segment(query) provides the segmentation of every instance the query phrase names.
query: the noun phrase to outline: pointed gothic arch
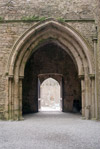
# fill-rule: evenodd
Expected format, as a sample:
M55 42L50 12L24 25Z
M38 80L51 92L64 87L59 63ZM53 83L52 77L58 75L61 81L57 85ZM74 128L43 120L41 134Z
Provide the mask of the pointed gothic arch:
M24 76L24 72L25 66L28 60L31 56L33 52L34 52L40 47L50 42L58 45L68 53L72 58L77 68L78 74L81 80L82 94L82 113L83 117L88 118L94 118L96 114L96 109L94 104L96 99L95 100L94 89L95 88L94 81L95 77L94 76L94 62L93 53L90 47L84 39L77 31L67 24L65 23L62 24L52 19L48 19L48 20L41 22L38 23L34 25L21 36L18 40L13 47L11 54L9 58L7 70L8 76L8 87L7 91L8 93L6 105L5 110L5 115L7 119L21 119L22 117L22 80Z

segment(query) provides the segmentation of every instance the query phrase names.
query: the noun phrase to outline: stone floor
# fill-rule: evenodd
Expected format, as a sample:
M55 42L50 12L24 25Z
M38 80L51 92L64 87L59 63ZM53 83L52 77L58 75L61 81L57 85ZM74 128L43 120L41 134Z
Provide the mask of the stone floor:
M56 106L52 107L54 106L50 107L42 107L38 110L42 112L50 111L48 112L55 111L61 111L61 109L59 105L58 107Z
M82 120L80 115L66 113L58 112L41 112L34 114L26 115L24 121L12 121L14 122L8 121L0 121L0 149L100 149L100 122L88 120Z

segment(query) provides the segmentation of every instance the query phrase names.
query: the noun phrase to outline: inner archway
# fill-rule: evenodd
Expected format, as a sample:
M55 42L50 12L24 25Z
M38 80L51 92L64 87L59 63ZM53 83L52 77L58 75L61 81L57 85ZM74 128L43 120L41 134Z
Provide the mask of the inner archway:
M40 78L40 84L47 78L51 76L55 79L60 83L61 83L62 89L62 111L65 112L75 112L75 109L77 112L81 110L81 84L80 80L78 76L77 68L72 59L65 51L65 50L60 47L54 43L50 42L46 44L37 49L37 51L33 53L29 60L28 61L25 68L25 77L24 75L22 90L23 88L23 97L22 95L23 103L23 114L38 112L39 111L38 94L38 78ZM80 104L80 108L79 110L77 106L77 105ZM79 103L77 104L74 103ZM42 58L41 56L42 54Z
M39 107L39 111L61 111L62 109L61 99L62 100L60 93L61 95L61 88L59 82L58 83L55 79L51 78L49 78L43 81L43 82L40 86L40 94L38 93L39 95L38 100L39 104L38 109Z

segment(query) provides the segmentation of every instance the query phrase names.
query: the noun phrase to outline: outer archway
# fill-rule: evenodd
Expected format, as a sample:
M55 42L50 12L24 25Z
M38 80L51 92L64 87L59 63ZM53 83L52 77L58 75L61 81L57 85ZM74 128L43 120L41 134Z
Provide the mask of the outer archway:
M8 88L7 93L8 91L7 102L5 111L5 117L8 119L21 119L22 115L22 80L24 76L24 69L27 62L30 57L34 51L36 51L38 47L45 44L45 43L52 42L58 45L68 53L72 58L78 70L78 74L81 80L82 94L82 113L83 117L88 118L95 118L96 116L97 110L95 102L96 102L94 91L95 86L94 85L94 69L93 60L94 62L93 54L90 48L80 34L67 24L62 24L57 22L57 21L50 19L47 20L36 24L22 35L21 37L16 43L13 48L8 62L8 66L7 70L8 74Z

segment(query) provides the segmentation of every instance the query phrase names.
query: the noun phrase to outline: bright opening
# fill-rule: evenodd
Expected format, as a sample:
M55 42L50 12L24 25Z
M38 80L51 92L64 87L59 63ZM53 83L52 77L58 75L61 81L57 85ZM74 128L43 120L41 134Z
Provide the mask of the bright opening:
M61 91L61 87L57 81L51 78L49 78L45 80L40 86L40 98L38 99L39 103L39 111L61 111L62 109L62 104Z

